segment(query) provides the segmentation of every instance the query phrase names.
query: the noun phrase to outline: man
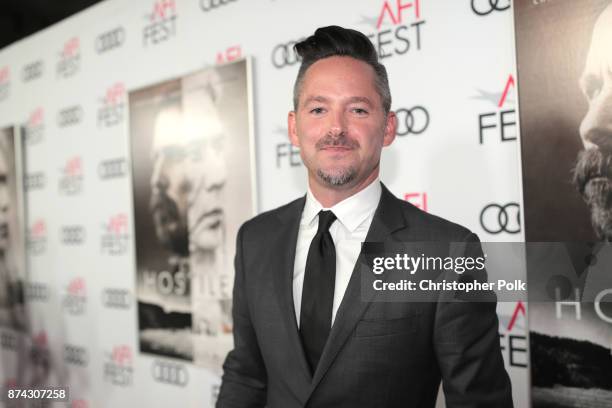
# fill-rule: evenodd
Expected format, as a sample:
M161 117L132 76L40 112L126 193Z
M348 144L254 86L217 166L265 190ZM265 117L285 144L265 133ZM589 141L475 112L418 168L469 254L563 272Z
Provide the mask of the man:
M588 102L588 110L580 126L580 133L585 149L579 153L574 180L579 190L591 211L591 220L594 228L599 238L608 241L612 241L612 203L610 199L612 192L612 53L609 46L612 39L612 3L600 15L594 27L590 46L583 73L580 79L580 86Z
M161 111L156 119L152 149L154 164L151 179L151 210L157 237L176 259L188 259L190 272L188 288L191 300L193 333L198 337L194 346L194 360L202 365L218 367L229 346L221 352L210 344L220 341L228 344L231 339L231 294L228 289L229 283L223 265L224 227L223 196L226 179L226 166L224 144L225 133L217 111L216 102L220 91L215 89L212 84L219 81L214 72L210 75L202 75L200 88L184 93L182 108L170 107ZM227 341L221 340L220 336L227 337ZM206 346L199 346L198 340Z
M455 241L477 242L476 236L462 227L423 212L392 195L378 180L381 149L393 142L397 127L395 114L390 111L391 100L385 68L378 61L374 46L359 32L334 26L317 29L314 35L295 46L302 60L294 90L294 109L288 116L289 138L299 149L308 173L309 190L306 196L246 222L238 233L233 313L235 349L227 356L217 407L259 407L280 408L303 407L433 407L442 376L448 407L512 407L511 390L500 352L495 304L447 303L368 302L362 300L359 273L352 271L359 256L359 242Z

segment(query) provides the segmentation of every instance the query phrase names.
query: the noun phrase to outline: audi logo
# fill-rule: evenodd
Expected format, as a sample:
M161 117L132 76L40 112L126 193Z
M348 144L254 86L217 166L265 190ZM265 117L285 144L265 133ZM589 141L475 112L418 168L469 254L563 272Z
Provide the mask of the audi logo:
M42 172L38 172L34 173L30 173L25 176L24 185L26 191L30 191L44 188L45 184L45 174Z
M112 288L106 288L102 293L102 301L103 305L110 308L125 309L129 308L131 304L131 299L129 291L124 289Z
M17 348L17 340L16 336L10 333L4 332L3 331L0 335L0 344L3 349L12 350L16 350Z
M37 61L33 62L24 66L22 72L22 79L24 83L31 80L36 79L42 76L43 68L43 63L42 59Z
M49 292L48 288L45 284L33 282L28 282L26 285L26 296L28 300L33 300L44 301L48 300L49 296Z
M220 7L236 1L237 0L200 0L199 5L200 3L200 8L205 12L207 12Z
M82 366L86 366L88 362L88 357L87 350L83 347L71 345L64 345L64 358L66 363L74 365Z
M123 44L125 40L125 31L123 27L117 27L117 28L103 33L97 36L95 40L95 49L98 54L106 52L115 48L117 48Z
M518 203L512 202L503 205L493 203L486 205L482 210L480 214L480 222L483 229L490 234L498 234L504 232L511 234L515 234L521 232L520 219L520 208Z
M422 106L415 106L409 109L405 108L401 108L394 111L397 117L398 126L396 132L398 136L405 136L411 134L415 134L415 135L423 133L428 127L430 122L430 115L426 108Z
M295 44L301 40L291 41L285 44L280 44L274 47L272 51L271 57L272 63L276 68L281 68L293 65L298 63L301 59L297 54L294 49Z
M57 118L57 122L59 127L64 127L74 125L78 123L82 120L83 113L83 109L78 105L63 109L58 112Z
M472 11L476 14L480 16L485 16L490 14L495 11L504 11L509 9L511 5L510 0L472 0L471 5Z
M153 364L152 369L152 374L155 381L159 382L183 387L187 385L189 378L187 369L183 365L175 363L156 360Z
M99 163L98 168L98 173L100 178L104 180L106 179L115 178L121 177L125 175L127 171L127 163L125 158L117 158L113 159L105 160Z
M85 239L85 230L83 226L77 225L71 226L63 226L61 230L61 238L63 243L67 245L78 245L83 243Z

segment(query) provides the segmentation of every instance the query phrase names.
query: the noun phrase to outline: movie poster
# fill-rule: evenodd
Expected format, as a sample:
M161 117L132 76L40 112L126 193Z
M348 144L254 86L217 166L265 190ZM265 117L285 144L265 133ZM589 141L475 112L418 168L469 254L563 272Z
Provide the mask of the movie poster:
M231 310L235 240L239 226L254 214L255 203L253 147L250 117L249 63L244 60L230 64L218 66L131 92L129 97L130 134L132 155L139 333L140 350L145 353L183 359L219 372L226 354L233 347Z
M612 0L571 1L557 0L539 1L521 0L514 2L518 73L518 82L525 227L526 240L532 242L549 242L546 253L555 250L559 268L543 280L542 269L527 266L531 300L528 309L533 407L567 407L612 406L612 269L612 250L602 243L612 239ZM535 303L532 283L539 280L547 291L548 301L541 297Z

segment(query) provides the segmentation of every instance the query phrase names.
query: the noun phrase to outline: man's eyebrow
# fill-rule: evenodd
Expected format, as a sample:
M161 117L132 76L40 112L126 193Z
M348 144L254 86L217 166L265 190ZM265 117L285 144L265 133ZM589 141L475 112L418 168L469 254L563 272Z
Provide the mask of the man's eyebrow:
M372 104L371 100L369 98L365 97L358 96L354 96L349 98L349 102L352 103L364 103L371 106Z
M328 101L328 99L323 96L308 96L304 102L304 105L306 105L312 102L316 102L323 103Z

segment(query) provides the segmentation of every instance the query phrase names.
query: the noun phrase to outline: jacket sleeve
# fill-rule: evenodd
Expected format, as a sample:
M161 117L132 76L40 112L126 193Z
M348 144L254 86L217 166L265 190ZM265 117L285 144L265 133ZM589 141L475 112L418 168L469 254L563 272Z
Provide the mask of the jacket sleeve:
M455 294L453 299L440 299L437 306L434 333L434 346L441 373L447 408L513 408L510 380L505 369L500 347L499 334L499 325L496 312L496 298L494 293L488 293L479 293L475 299L468 296L459 296ZM482 256L482 249L478 237L471 232L465 239L460 252L465 256L472 257ZM461 276L462 280L466 278L483 282L487 281L486 270L468 276Z
M243 224L238 233L236 246L235 267L235 276L233 292L233 309L232 313L234 325L233 329L234 343L234 348L227 356L223 366L224 371L216 408L257 408L264 407L266 402L266 395L267 375L254 329L252 324L248 305L243 258Z

